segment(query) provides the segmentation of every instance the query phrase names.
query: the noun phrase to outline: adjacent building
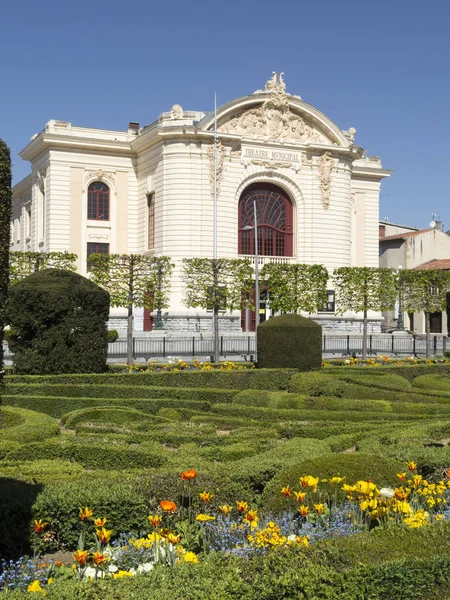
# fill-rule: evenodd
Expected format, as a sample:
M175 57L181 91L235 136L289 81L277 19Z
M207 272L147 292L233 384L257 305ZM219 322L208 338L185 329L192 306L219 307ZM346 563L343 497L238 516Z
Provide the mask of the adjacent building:
M381 221L379 225L380 267L399 269L416 269L420 270L433 269L450 269L450 232L443 232L443 225L441 221L431 221L429 229L418 229ZM425 313L409 313L404 315L404 329L417 333L425 333ZM447 312L437 312L431 314L430 331L437 334L448 334L448 325ZM387 331L396 330L398 322L398 305L395 310L384 313L383 329Z

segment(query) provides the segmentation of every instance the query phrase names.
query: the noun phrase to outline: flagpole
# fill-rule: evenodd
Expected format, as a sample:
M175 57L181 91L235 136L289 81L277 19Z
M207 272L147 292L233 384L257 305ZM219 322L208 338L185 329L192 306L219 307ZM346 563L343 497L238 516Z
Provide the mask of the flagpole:
M214 194L213 203L213 258L216 259L217 257L217 107L216 92L214 95L214 152L213 156L214 166L214 189L213 196Z

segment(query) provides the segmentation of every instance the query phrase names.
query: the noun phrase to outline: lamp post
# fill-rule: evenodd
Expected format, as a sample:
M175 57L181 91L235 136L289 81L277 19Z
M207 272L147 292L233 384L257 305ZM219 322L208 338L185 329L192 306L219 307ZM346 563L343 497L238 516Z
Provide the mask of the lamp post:
M259 266L258 262L259 258L258 253L258 228L257 221L256 200L253 201L254 215L254 227L247 225L242 229L248 231L254 229L254 237L255 271L255 332L260 322L260 316L259 312L260 308L259 285Z
M161 286L162 272L162 268L160 264L158 267L158 294L157 313L155 323L155 330L164 330L164 323L162 318L161 303Z
M402 292L402 265L398 265L399 279L399 302L398 307L397 330L399 331L403 331L404 329L403 311Z

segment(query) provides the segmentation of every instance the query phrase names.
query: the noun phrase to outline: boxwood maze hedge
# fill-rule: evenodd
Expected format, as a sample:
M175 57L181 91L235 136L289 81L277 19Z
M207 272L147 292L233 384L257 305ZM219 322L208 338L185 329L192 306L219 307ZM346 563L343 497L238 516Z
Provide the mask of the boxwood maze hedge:
M92 505L107 515L114 530L138 533L146 524L146 516L165 499L183 502L181 471L194 467L199 474L192 487L196 507L200 510L199 491L210 490L214 495L211 507L244 499L261 512L275 516L287 509L280 491L284 485L297 486L299 477L309 474L324 478L339 474L352 484L357 479L373 479L380 486L395 486L396 473L404 472L407 460L417 461L419 472L435 481L445 476L450 464L450 376L439 366L365 369L339 367L299 374L292 370L221 372L144 373L91 375L25 376L7 375L0 416L0 556L15 558L30 548L30 524L33 517L48 520L54 533L43 543L42 550L74 549L79 506ZM371 590L400 575L400 564L394 556L381 564L363 540L374 540L375 548L384 547L385 533L372 533L312 547L310 555L302 555L302 578L326 589L322 564L328 564L328 578L338 590L351 589L351 581L360 583L366 577L364 590ZM425 565L440 590L448 583L433 574L444 559L438 547L426 557L403 548L406 573L415 580ZM209 582L214 580L213 557L196 567ZM141 585L136 578L135 588L119 583L116 588L125 598ZM348 558L345 574L341 559L333 554L339 547ZM245 559L231 558L220 567L225 575L231 565ZM162 574L155 589L171 586ZM359 550L362 546L371 560L359 561ZM262 573L272 559L265 558L258 563ZM246 584L240 575L236 589L244 589ZM16 535L12 535L10 523L17 523ZM108 595L113 588L105 583L102 588ZM423 534L405 531L410 534L415 541ZM180 569L174 580L182 580L184 571ZM294 577L291 589L302 585ZM448 531L446 523L435 531Z

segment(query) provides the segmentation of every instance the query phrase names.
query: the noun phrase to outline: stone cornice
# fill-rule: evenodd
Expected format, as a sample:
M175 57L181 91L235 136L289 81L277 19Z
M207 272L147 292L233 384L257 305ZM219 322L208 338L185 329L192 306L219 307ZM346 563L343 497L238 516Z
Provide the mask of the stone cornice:
M47 150L52 149L69 149L95 151L101 151L109 153L134 154L131 145L131 141L117 140L110 139L110 137L102 139L97 137L84 137L78 136L50 133L44 131L37 135L19 154L24 160L33 161L41 154Z
M384 169L382 168L362 167L358 165L353 165L352 176L355 177L360 177L365 179L369 179L380 180L389 177L393 172L393 170Z

